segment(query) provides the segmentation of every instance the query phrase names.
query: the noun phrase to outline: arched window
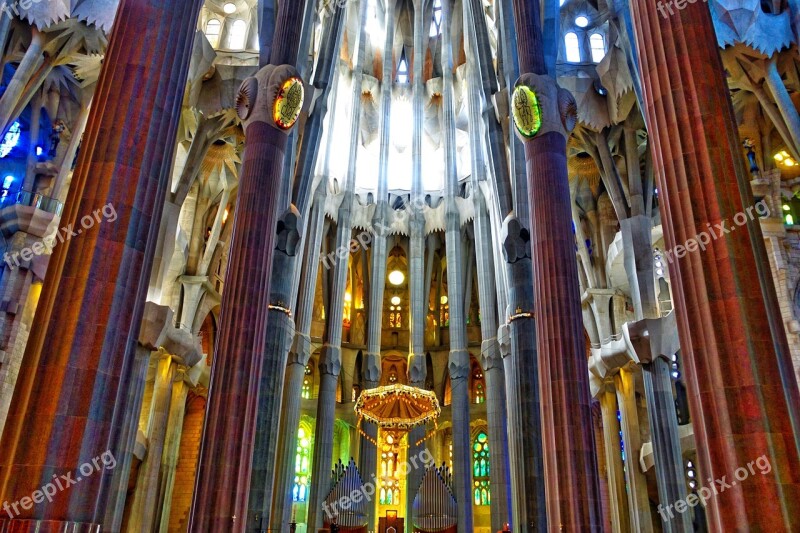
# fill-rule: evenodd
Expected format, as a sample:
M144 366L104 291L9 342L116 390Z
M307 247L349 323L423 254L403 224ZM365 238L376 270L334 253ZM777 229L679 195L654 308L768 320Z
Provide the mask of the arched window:
M397 82L405 84L409 82L409 69L408 62L406 56L405 47L402 52L397 71Z
M313 369L310 362L305 369L305 375L301 391L301 397L305 399L310 399L312 391L313 383Z
M292 492L292 498L294 502L305 502L307 498L310 480L311 435L311 433L301 426L298 431L296 460L295 465L295 477Z
M205 34L208 40L214 49L219 46L219 42L221 31L221 21L214 19L212 19L207 22L206 27Z
M229 38L229 48L233 50L240 50L245 48L247 33L247 25L244 20L235 20L232 26Z
M490 483L489 478L490 472L488 435L482 430L476 437L473 443L473 466L474 504L480 506L486 506L490 504Z
M572 32L568 32L564 37L565 41L566 58L567 62L578 63L581 61L580 47L578 37L576 33Z
M595 33L590 36L590 43L592 58L593 63L599 63L604 57L606 53L605 43L604 36L599 33Z
M433 9L433 15L429 32L429 37L436 37L441 34L442 16L442 5L441 0L434 0Z

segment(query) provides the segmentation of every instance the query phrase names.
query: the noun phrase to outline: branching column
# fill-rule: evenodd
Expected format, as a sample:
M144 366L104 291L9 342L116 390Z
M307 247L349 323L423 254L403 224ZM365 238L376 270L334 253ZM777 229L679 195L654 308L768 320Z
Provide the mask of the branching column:
M527 168L536 324L542 416L542 423L548 524L551 529L561 528L570 531L599 531L602 526L597 466L594 442L578 279L573 236L566 159L566 138L575 123L576 105L571 95L546 74L538 6L522 0L514 0L516 30L521 76L516 88L512 104L515 125L524 143Z
M341 365L341 353L343 306L349 266L352 225L351 221L355 179L360 142L360 133L362 106L361 98L366 36L365 28L368 2L362 1L359 6L358 16L359 24L356 44L352 85L352 116L349 142L349 164L344 186L344 197L338 211L337 222L336 249L333 280L326 306L326 330L319 363L320 381L314 443L307 526L311 532L322 527L324 518L322 514L322 503L330 488L329 483L332 459L336 397L336 392ZM346 249L348 253L338 253Z
M449 31L442 31L442 75L443 79L442 130L445 164L445 224L448 294L450 305L450 350L448 368L451 381L453 434L452 438L455 497L458 504L458 533L472 533L473 527L471 468L471 454L469 388L470 361L467 348L464 288L464 262L462 256L461 220L456 201L459 192L456 157L453 69L453 51ZM453 19L451 0L444 0L442 12L442 28L449 28Z
M692 249L689 241L716 224L730 226L754 205L711 16L705 3L690 4L671 17L662 17L645 0L633 0L631 8L643 89L644 113L651 138L666 240L676 259L671 268L680 341L702 480L726 477L763 455L769 460L774 474L754 477L733 486L707 501L706 511L711 530L728 531L747 523L753 529L768 531L796 530L800 525L795 509L800 491L800 455L798 451L798 393L758 220L745 216L746 228L732 228L701 250Z
M190 531L242 531L247 527L253 453L255 443L259 390L265 390L274 403L280 401L279 391L283 382L282 370L274 372L268 387L261 380L267 340L267 315L270 302L270 279L274 246L292 240L279 232L294 229L281 226L275 231L279 181L282 174L288 131L293 127L301 109L302 86L292 64L296 61L303 2L284 2L279 7L270 63L242 84L237 100L237 111L244 124L246 143L243 156L233 233L221 310L221 321L218 336L189 527ZM275 446L266 445L266 464L274 464ZM267 360L271 368L283 368L282 361ZM275 412L265 407L264 412Z
M95 100L63 217L63 224L75 224L81 217L112 204L118 216L114 222L106 222L54 250L0 448L0 501L17 501L56 476L75 472L78 466L110 450L121 463L127 459L122 426L140 382L134 378L136 339L143 313L147 286L172 161L175 138L201 0L165 3L157 0L123 0L120 4ZM105 513L109 497L127 484L127 473L117 476L112 470L105 470L27 511L11 522L15 531L67 528L71 524L98 525L113 515ZM87 401L74 402L76 386Z

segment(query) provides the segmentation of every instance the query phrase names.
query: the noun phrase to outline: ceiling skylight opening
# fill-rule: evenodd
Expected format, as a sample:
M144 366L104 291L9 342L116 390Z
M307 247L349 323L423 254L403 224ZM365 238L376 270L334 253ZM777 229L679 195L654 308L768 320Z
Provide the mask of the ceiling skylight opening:
M576 26L583 28L587 27L589 24L589 19L585 16L580 16L576 17L575 22Z
M434 0L433 9L433 14L429 33L429 37L433 38L438 36L441 34L442 16L442 5L441 0Z
M367 23L366 30L373 48L377 48L383 45L385 36L382 26L378 18L377 0L370 0L369 10L370 9L369 19Z
M223 5L223 12L226 14L232 14L236 12L237 8L235 4L231 2L229 2Z

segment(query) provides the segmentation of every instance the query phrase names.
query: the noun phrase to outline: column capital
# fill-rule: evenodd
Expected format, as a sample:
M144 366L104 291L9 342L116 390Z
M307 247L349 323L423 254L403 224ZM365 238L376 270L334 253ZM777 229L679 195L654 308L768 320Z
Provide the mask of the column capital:
M145 305L138 338L139 345L152 351L158 350L164 342L166 338L168 328L172 327L174 313L171 308L148 301Z
M166 330L166 337L162 346L167 352L180 360L180 362L190 368L195 366L203 357L201 344L199 338L186 330L172 327Z
M501 353L501 348L497 337L483 340L481 346L480 362L484 371L488 371L495 368L503 369L503 356Z
M408 364L408 377L409 383L421 386L424 385L427 375L426 356L423 352L422 354L410 354Z
M528 230L516 216L512 213L505 218L501 231L502 247L505 260L509 263L515 263L520 260L531 257L530 234Z
M516 132L522 142L527 142L538 136L552 132L560 134L566 139L577 124L577 104L571 92L559 86L556 80L551 76L544 74L525 73L517 80L513 94L511 110Z
M289 353L287 364L300 364L305 367L308 363L311 353L311 340L310 336L296 330Z
M470 373L469 354L468 350L464 349L459 349L455 350L451 350L449 356L448 369L451 380L456 379L463 379L468 378Z
M675 314L673 312L664 317L655 319L646 319L636 322L628 322L623 325L623 336L629 353L632 359L638 363L648 364L660 356L670 363L673 355L680 350L680 344Z
M366 382L377 383L380 381L381 371L380 363L381 359L381 353L376 353L366 352L363 361L364 366L363 371L363 378Z

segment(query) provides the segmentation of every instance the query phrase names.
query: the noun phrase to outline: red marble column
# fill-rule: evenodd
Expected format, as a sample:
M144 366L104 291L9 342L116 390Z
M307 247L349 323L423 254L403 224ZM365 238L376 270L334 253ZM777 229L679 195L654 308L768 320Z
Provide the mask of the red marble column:
M800 531L800 465L797 436L793 429L793 417L798 417L797 386L792 376L786 339L780 317L743 157L722 63L708 6L701 2L685 4L683 9L661 14L650 0L632 0L631 7L643 91L644 111L652 146L668 254L674 261L670 267L684 365L701 473L700 486L710 486L716 478L731 486L715 483L716 494L708 500L706 509L710 530ZM703 232L716 234L704 251L689 243L689 251L680 248ZM765 474L754 462L762 456L761 465L771 464L771 471Z
M125 488L114 483L127 483L127 476L115 476L108 453L117 455L122 422L129 391L137 341L160 218L172 164L174 144L201 1L123 0L120 4L62 221L74 225L75 236L55 247L0 448L0 501L28 503L21 498L39 498L34 491L64 474L77 481L27 510L20 504L14 518L3 525L7 511L0 515L0 529L11 531L64 531L68 524L78 532L102 525L107 501ZM83 218L101 210L110 205L91 229L81 229ZM106 453L108 467L92 465L92 460Z
M281 357L281 360L267 361L266 367L282 369L263 379L271 388L263 392L269 396L262 406L276 428L279 422L279 413L275 402L280 402L287 352L267 351L267 318L270 302L270 278L273 265L280 185L289 130L279 128L273 118L273 101L282 82L299 74L291 65L296 63L304 2L296 0L280 3L268 65L244 83L239 96L248 103L237 107L244 124L246 139L221 314L211 378L205 424L188 531L204 533L259 530L264 517L248 516L248 500L251 483L261 380L265 357ZM275 462L275 447L266 445L264 464ZM260 489L271 493L272 478L271 474ZM267 415L264 424L271 425Z
M530 231L535 319L537 342L546 502L548 529L581 532L602 531L603 520L588 378L577 264L575 260L574 241L566 160L566 140L569 132L562 122L564 111L558 102L572 99L559 92L555 80L547 75L556 66L546 64L538 3L521 0L514 0L515 21L521 76L519 84L533 83L541 104L542 128L530 139L524 140L530 212Z

